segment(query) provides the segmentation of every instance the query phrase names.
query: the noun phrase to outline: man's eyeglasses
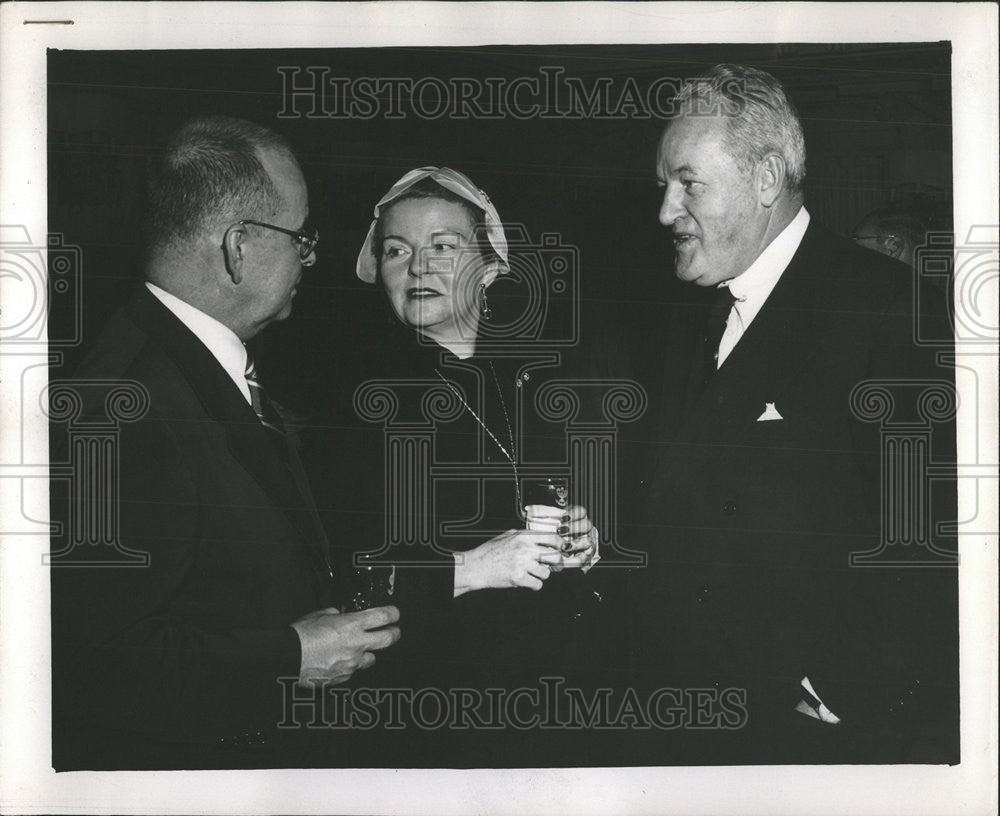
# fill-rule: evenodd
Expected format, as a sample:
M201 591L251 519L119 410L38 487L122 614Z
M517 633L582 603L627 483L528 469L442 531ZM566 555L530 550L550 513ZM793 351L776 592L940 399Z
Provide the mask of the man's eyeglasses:
M319 240L318 228L304 228L300 230L292 230L271 224L247 219L238 221L240 225L253 225L281 232L291 236L298 250L301 260L305 261L313 252Z

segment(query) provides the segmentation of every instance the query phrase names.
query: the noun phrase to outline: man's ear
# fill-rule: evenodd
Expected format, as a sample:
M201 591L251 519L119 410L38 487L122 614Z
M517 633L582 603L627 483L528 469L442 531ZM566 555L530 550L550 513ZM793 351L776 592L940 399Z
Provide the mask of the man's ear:
M243 225L236 224L229 227L223 237L223 242L222 246L227 273L235 285L239 285L242 280L246 234Z
M888 251L888 254L892 257L898 259L901 257L903 250L903 243L896 235L887 235L884 240L884 245Z
M786 168L785 159L778 153L769 153L763 158L758 167L757 174L757 185L759 200L762 206L770 208L779 197L784 187Z

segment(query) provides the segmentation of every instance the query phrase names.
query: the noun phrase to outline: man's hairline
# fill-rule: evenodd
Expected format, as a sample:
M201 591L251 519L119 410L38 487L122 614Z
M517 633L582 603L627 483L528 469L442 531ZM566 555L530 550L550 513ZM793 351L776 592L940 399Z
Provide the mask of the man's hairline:
M752 179L757 167L769 155L776 155L781 157L787 170L789 161L782 151L772 149L768 151L759 159L755 161L755 167L746 168L737 157L738 151L733 150L730 138L732 128L727 122L725 132L718 140L726 148L728 156L741 176L748 180ZM665 126L658 145L657 178L660 183L666 183L667 179L662 178L661 171L664 163L661 157L661 148L671 126L682 119L690 119L690 115L678 116ZM687 171L697 174L702 172L686 163L672 171L667 167L667 171L676 174ZM801 185L784 183L783 188L789 195L801 195ZM707 117L718 121L724 118L728 120L732 117ZM785 172L785 180L791 177ZM693 117L699 119L703 117Z
M739 158L741 151L733 150L736 128L732 122L736 117L719 113L703 116L693 116L689 113L683 113L672 118L665 126L659 139L657 151L657 176L663 181L658 174L663 162L659 160L663 143L671 127L678 122L690 120L701 121L710 121L722 125L724 129L719 139L726 148L738 170L747 177L751 177L756 168L769 154L781 156L786 170L782 187L790 196L802 197L802 182L791 181L791 175L788 171L791 162L783 147L779 149L771 148L759 159L754 162L755 167L745 169L744 164ZM803 163L806 158L806 153L803 149Z

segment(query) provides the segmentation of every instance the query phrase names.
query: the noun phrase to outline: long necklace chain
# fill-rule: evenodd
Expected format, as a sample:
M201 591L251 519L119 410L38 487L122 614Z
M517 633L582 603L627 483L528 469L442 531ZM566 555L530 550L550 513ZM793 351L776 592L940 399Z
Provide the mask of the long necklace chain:
M519 476L517 468L516 452L512 430L502 391L492 361L489 361L489 365L497 391L507 427L511 451L509 452L496 436L464 398L459 390L451 384L436 367L435 372L444 383L455 395L470 414L494 442L510 463L513 470L516 499L518 509L522 506L520 497Z

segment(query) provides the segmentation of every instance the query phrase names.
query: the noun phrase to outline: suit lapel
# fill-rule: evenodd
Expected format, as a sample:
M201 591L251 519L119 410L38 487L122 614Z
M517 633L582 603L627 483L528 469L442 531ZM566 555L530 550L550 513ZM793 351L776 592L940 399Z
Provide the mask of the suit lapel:
M143 286L128 306L131 319L171 358L188 381L209 416L224 426L229 450L288 518L304 541L308 543L323 575L328 573L329 559L327 543L296 455L290 449L286 456L279 446L289 444L264 427L233 381L203 343Z
M708 386L690 399L678 429L678 438L719 443L736 441L750 424L756 422L767 402L775 402L788 381L797 376L816 349L818 308L822 295L822 281L816 269L817 244L820 239L816 228L810 226L792 260L762 308Z

